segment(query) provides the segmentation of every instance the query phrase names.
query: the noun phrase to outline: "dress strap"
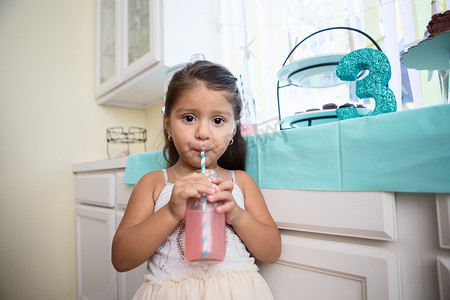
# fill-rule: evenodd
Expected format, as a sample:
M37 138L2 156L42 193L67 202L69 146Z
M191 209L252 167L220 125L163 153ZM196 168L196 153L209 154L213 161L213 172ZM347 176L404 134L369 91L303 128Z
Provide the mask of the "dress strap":
M165 182L166 185L168 181L168 179L167 170L165 169L161 170L163 171Z
M233 183L236 183L235 177L235 173L234 170L230 170L232 178Z

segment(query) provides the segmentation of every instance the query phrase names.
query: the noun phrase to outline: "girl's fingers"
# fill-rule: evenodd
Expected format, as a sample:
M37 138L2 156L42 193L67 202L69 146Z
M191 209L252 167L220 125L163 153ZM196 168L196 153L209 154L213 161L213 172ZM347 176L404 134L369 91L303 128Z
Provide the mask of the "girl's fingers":
M215 190L226 191L232 192L232 191L234 187L234 183L231 181L225 181L218 183L214 182L212 183L216 183L218 187L219 188Z
M235 207L235 203L231 202L223 202L225 203L221 205L216 207L216 211L219 213L226 213L230 211Z
M214 194L216 191L216 186L215 184L207 183L209 184L200 183L196 183L192 185L198 192L203 193L210 195Z
M208 201L213 202L221 201L226 202L234 202L234 199L229 191L219 191L207 197Z
M199 173L193 173L179 180L174 186L173 193L177 195L182 199L195 198L200 198L203 193L209 196L215 195L213 198L215 202L221 200L224 201L234 201L231 195L234 185L233 181L224 181L221 177L209 178Z
M191 198L200 198L202 194L204 194L211 195L215 193L215 189L213 186L209 185L200 184L196 183L185 187L181 187L179 191L180 191L179 194L182 198L186 199Z
M177 183L178 183L181 185L186 185L200 183L207 185L209 184L210 185L212 184L208 177L205 176L201 174L196 173L192 173L179 180Z
M215 184L218 185L219 185L224 182L226 181L221 177L212 177L214 178L210 178L210 181Z

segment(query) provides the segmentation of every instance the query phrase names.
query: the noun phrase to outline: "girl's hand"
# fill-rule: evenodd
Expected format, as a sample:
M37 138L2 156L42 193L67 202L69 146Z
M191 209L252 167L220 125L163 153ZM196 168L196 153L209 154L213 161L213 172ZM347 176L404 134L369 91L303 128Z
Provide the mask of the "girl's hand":
M220 177L212 178L212 183L216 184L215 193L208 196L207 200L211 202L215 202L219 201L223 203L215 209L220 213L225 213L225 220L229 225L233 225L240 216L242 215L243 211L236 202L232 194L233 189L234 185L233 181L225 181Z
M168 205L169 210L172 216L179 221L185 218L186 212L187 200L191 198L200 199L203 193L210 195L215 194L215 184L211 183L206 176L199 173L193 173L183 177L175 182L173 188L172 194L170 199Z

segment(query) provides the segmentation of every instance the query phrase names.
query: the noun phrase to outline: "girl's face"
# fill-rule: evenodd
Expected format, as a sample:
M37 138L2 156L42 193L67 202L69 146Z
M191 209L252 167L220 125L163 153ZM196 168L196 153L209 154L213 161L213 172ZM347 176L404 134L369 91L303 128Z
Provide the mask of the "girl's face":
M201 151L205 151L206 163L206 167L212 169L217 166L217 161L223 154L226 150L232 137L235 135L235 125L232 105L225 96L225 92L207 89L203 83L199 83L191 89L186 91L177 99L172 108L170 116L165 119L165 127L168 133L172 138L175 146L180 156L179 160L176 164L182 164L186 167L197 169L201 168Z

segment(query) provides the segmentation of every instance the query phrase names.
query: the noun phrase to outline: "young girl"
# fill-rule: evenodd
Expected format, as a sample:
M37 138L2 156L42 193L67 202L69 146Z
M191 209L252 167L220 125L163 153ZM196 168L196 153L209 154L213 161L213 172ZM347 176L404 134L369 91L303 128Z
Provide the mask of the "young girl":
M112 246L112 263L119 272L132 270L147 260L148 270L145 281L135 295L133 299L273 299L267 284L257 270L255 258L266 263L274 263L279 258L281 250L280 234L268 210L260 190L250 175L245 172L246 143L241 135L239 122L242 106L236 78L224 67L205 61L196 61L175 73L169 85L166 97L164 120L164 131L165 141L164 156L169 164L166 170L150 172L143 176L134 188L125 213L115 235ZM226 255L223 262L216 264L189 264L184 257L184 234L186 203L189 198L200 198L203 192L209 201L222 203L215 210L225 213L226 227ZM206 152L206 168L215 170L220 177L210 179L197 172L201 168L201 151Z

